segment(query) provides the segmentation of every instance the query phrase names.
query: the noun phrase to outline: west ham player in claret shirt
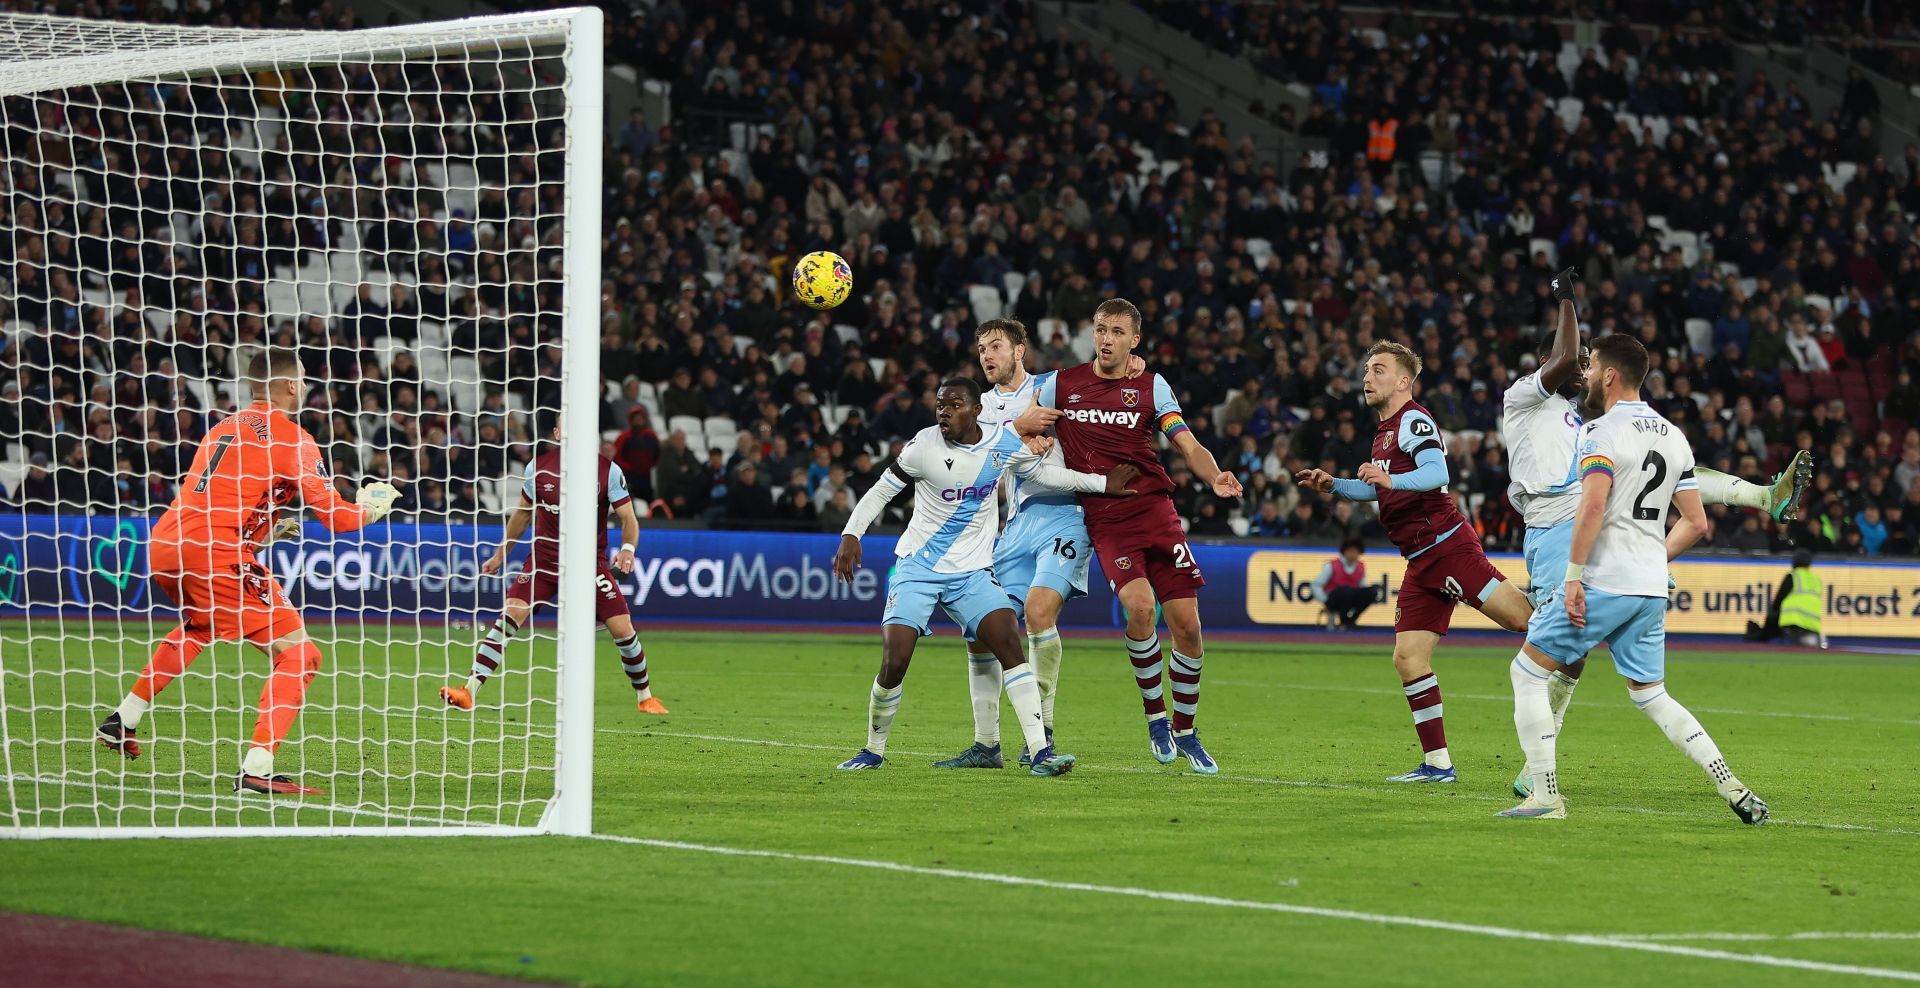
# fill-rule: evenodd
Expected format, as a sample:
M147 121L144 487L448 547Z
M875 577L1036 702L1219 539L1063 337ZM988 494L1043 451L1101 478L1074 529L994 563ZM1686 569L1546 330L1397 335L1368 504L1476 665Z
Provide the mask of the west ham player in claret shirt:
M1127 614L1127 646L1146 714L1153 757L1164 764L1184 754L1195 773L1213 775L1219 770L1195 731L1203 648L1196 594L1205 582L1191 552L1171 498L1172 482L1156 455L1154 435L1163 435L1219 497L1240 497L1243 487L1190 433L1168 383L1156 374L1128 375L1128 360L1141 339L1141 314L1129 301L1115 298L1104 301L1093 316L1096 356L1092 363L1063 369L1042 383L1031 409L1015 422L1022 434L1035 435L1052 425L1069 469L1102 474L1125 462L1142 471L1134 486L1140 496L1081 495L1087 529L1105 574ZM1156 629L1156 602L1175 641L1171 659L1172 716L1163 698L1162 659Z
M1336 479L1321 469L1300 471L1295 477L1299 485L1353 501L1378 500L1380 521L1408 563L1395 610L1396 641L1393 656L1424 753L1421 765L1388 781L1416 783L1451 783L1458 780L1446 743L1440 690L1431 663L1437 639L1448 631L1454 604L1465 600L1507 630L1524 633L1532 610L1528 599L1488 562L1478 535L1448 493L1448 471L1442 439L1430 413L1411 398L1411 387L1421 370L1421 358L1399 342L1381 342L1367 352L1363 388L1366 403L1381 417L1369 461L1360 467L1357 479Z

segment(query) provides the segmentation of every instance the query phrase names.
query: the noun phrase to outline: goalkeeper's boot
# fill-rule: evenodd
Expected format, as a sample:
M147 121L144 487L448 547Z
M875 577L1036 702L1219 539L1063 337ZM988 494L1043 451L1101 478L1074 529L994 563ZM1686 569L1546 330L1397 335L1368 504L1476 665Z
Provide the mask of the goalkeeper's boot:
M1516 776L1512 784L1512 790L1515 796L1523 800L1527 799L1532 794L1533 782L1531 775L1523 769Z
M464 687L446 686L439 690L440 697L450 706L463 710L472 710L476 704L471 691Z
M1388 777L1387 781L1391 782L1425 784L1444 783L1457 783L1457 771L1453 768L1439 768L1424 762L1407 773Z
M1801 500L1811 483L1813 466L1810 452L1804 449L1796 452L1785 470L1775 477L1768 491L1769 513L1776 522L1798 519Z
M1750 790L1742 788L1734 791L1728 800L1730 807L1743 823L1750 825L1758 825L1766 823L1770 815L1769 809L1766 803Z
M1032 756L1028 747L1024 744L1017 763L1022 766L1030 766L1032 762ZM1046 745L1049 747L1053 746L1054 736L1054 731L1052 727L1044 727Z
M878 769L884 766L886 760L881 756L863 747L856 755L841 763L836 768L840 770L857 770Z
M1178 755L1175 746L1169 719L1165 717L1155 717L1148 720L1148 727L1150 742L1150 751L1154 759L1161 764L1170 764Z
M1563 797L1548 803L1542 802L1530 794L1521 804L1495 814L1500 817L1526 819L1565 819L1567 815L1566 803Z
M989 745L976 741L970 747L954 757L932 763L933 767L943 769L968 769L972 768L999 769L1004 767L1001 745Z
M247 791L267 794L314 795L324 794L325 790L302 786L293 777L279 774L263 777L241 773L236 778L234 788L236 792Z
M647 698L638 700L636 704L637 711L643 714L662 716L669 714L668 710L656 697L648 696Z
M1047 777L1064 775L1071 771L1076 763L1075 755L1056 753L1050 744L1035 755L1028 772L1034 776Z
M120 714L116 711L100 724L96 731L96 738L102 746L118 752L130 760L137 759L143 751L137 739L137 729L124 726Z
M1192 771L1201 775L1216 775L1219 771L1219 766L1202 745L1196 730L1190 730L1183 734L1174 735L1173 740L1179 752L1187 758Z

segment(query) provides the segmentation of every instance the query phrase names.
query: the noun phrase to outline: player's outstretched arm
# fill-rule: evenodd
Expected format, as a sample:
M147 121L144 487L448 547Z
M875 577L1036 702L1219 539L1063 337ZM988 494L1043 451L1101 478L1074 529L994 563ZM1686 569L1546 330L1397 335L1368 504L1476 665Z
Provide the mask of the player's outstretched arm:
M1116 496L1132 496L1138 492L1127 486L1142 473L1137 466L1127 463L1119 464L1106 474L1072 471L1061 462L1040 454L1015 471L1023 479L1035 481L1049 488L1085 493L1106 494Z
M387 499L376 515L366 502L366 492L372 485L362 489L362 501L358 505L341 497L325 470L323 455L310 435L288 422L288 426L299 435L291 444L280 437L274 444L279 475L296 477L303 501L330 532L341 533L356 531L384 516L392 501ZM292 462L282 458L291 454Z
M1195 476L1211 486L1217 496L1224 498L1238 498L1244 491L1235 473L1220 468L1212 452L1200 443L1189 430L1183 429L1171 437L1172 443L1185 458L1190 469Z
M1579 369L1580 345L1577 313L1574 302L1574 287L1581 278L1574 268L1570 267L1558 273L1551 282L1552 295L1558 304L1556 329L1553 350L1538 372L1541 385L1547 393L1557 392Z
M1297 485L1325 494L1329 493L1348 501L1377 501L1377 491L1375 486L1363 480L1335 478L1324 470L1307 469L1296 472L1295 479Z
M850 583L862 559L859 541L888 504L917 476L917 471L909 466L909 457L915 446L910 441L888 468L882 472L875 484L860 498L842 532L841 544L834 561L835 574L843 581Z
M511 549L518 544L521 538L532 523L534 507L531 501L523 495L521 499L507 519L502 545L486 560L481 564L481 573L490 575L501 570Z

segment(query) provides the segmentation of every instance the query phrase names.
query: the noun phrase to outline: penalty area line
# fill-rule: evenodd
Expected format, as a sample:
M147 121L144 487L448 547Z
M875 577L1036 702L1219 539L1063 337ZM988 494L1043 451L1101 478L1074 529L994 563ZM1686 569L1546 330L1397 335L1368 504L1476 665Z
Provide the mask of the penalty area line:
M890 861L723 846L613 834L591 834L588 839L620 844L746 858L817 864L1002 885L1145 899L1163 902L1294 915L1507 939L1605 948L1836 974L1920 982L1920 971L1843 964L1763 954L1744 953L1645 940L1632 940L1580 934L1563 934L1425 918L1134 887L1051 880L1026 876L913 865Z

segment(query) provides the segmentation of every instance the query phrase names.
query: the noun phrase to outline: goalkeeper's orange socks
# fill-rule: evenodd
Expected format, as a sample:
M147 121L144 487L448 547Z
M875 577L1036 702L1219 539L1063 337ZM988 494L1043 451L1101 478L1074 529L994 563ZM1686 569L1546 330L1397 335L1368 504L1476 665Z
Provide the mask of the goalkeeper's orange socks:
M129 729L137 728L154 697L187 669L212 639L204 632L190 631L182 624L171 631L163 640L118 709L122 724Z
M503 613L490 628L477 647L470 675L465 685L469 696L477 695L480 688L493 675L497 673L504 659L504 651L508 642L517 634L522 626Z
M311 642L304 642L280 652L273 660L273 671L263 689L259 703L260 713L253 732L252 743L242 762L242 773L265 778L272 774L273 753L289 732L303 706L306 689L322 664L321 651Z

